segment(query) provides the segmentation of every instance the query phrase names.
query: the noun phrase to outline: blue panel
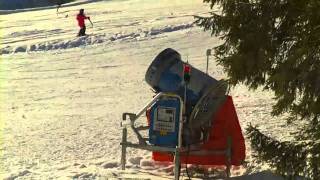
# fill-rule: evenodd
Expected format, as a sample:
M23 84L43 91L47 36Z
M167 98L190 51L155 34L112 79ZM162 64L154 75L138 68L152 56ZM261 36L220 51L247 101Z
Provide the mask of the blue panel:
M153 105L150 112L150 118L151 120L149 132L149 142L152 144L165 147L173 147L177 146L178 142L179 123L180 115L180 103L178 99L174 98L175 99L168 99L160 100ZM174 114L174 118L168 117Z

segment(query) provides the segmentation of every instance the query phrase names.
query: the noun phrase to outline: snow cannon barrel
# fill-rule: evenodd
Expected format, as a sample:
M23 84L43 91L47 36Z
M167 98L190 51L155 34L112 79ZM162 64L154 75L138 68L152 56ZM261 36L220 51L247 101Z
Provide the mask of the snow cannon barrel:
M183 72L185 63L181 59L180 54L176 51L170 48L167 48L158 54L149 67L146 73L145 78L146 82L157 92L168 92L177 94L184 98L184 85L183 83L184 79ZM208 88L218 83L218 81L203 72L199 70L194 67L190 66L191 76L187 88L187 105L195 105L202 95L206 90Z

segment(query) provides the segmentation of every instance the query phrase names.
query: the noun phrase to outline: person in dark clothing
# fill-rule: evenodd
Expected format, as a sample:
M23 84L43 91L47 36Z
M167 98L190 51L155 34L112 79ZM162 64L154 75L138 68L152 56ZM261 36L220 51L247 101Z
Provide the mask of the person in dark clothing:
M78 35L79 36L84 36L86 35L85 31L86 33L85 19L86 19L90 20L90 17L89 16L85 16L84 11L84 9L80 9L79 14L78 13L76 20L77 18L78 24L80 28Z
M58 0L57 3L57 15L59 12L59 10L63 3L63 1L62 0Z

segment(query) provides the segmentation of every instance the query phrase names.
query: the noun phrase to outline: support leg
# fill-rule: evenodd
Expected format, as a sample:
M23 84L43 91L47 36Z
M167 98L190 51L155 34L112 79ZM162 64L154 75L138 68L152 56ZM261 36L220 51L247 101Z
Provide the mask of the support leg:
M122 147L121 162L122 170L125 170L126 160L126 151L127 135L127 128L123 128L122 137Z
M174 164L175 162L174 172L175 180L179 180L180 174L180 167L181 169L180 162L180 149L178 148L177 147L175 151Z
M226 161L226 174L228 179L230 178L231 174L231 164L232 148L232 142L231 137L228 137L227 140L227 146L226 159L227 163Z

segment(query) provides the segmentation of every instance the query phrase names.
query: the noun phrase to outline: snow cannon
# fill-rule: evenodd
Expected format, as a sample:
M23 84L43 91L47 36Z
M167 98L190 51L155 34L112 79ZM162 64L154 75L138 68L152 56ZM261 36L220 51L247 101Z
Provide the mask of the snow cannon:
M178 94L180 97L184 98L185 91L184 80L184 71L183 73L185 63L181 59L181 55L176 51L170 48L168 48L160 52L155 58L149 67L146 73L145 78L146 82L157 92L166 92ZM188 105L186 111L191 114L191 109L188 107L194 106L201 97L208 87L209 88L218 83L218 81L199 70L189 65L192 76L190 77L188 85L186 89L187 102L185 103Z
M162 51L153 61L147 70L145 77L146 82L153 88L156 94L151 101L144 106L141 110L136 113L123 113L121 125L122 127L122 154L121 159L122 169L125 169L126 159L126 148L130 147L152 151L152 158L156 161L169 161L174 162L175 166L174 172L175 178L179 180L181 164L211 165L216 166L225 165L228 178L230 175L230 169L232 165L240 166L245 158L245 144L237 114L231 96L227 95L228 84L222 80L217 80L199 70L187 63L182 61L179 52L169 48ZM130 127L138 138L138 143L127 142L127 128ZM144 114L146 114L147 120L147 124L136 127L136 120ZM139 133L142 131L147 131L150 133ZM146 138L141 134L148 135Z
M183 129L183 145L186 145L200 143L208 138L208 132L211 126L211 118L226 98L225 93L226 95L227 85L223 81L219 81L197 69L189 64L182 61L179 53L173 49L167 48L157 55L147 70L145 77L146 82L153 88L156 93L160 92L177 94L179 96L184 100L184 114L186 118L186 122ZM155 108L151 108L151 123L154 120ZM157 126L157 124L152 123L152 125ZM151 138L154 133L150 133Z

